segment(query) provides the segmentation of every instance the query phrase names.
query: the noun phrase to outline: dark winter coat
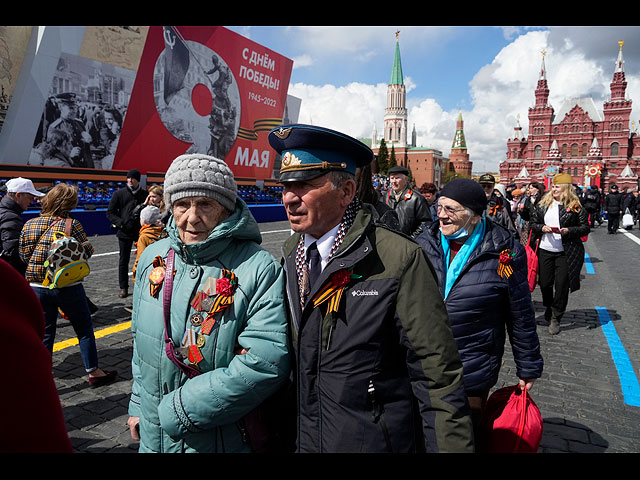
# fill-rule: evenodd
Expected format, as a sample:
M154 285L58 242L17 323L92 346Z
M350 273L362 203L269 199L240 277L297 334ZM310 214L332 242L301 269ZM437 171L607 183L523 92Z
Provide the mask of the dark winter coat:
M531 240L530 229L530 225L531 213L536 204L538 203L541 197L539 193L539 195L535 197L526 196L524 203L524 208L519 211L519 215L524 222L520 232L520 241L522 245L526 245L528 241L531 247L536 244Z
M462 366L433 273L421 249L412 241L373 222L371 214L366 206L360 209L337 252L328 262L310 295L311 300L334 272L353 269L353 276L343 294L337 313L327 313L326 303L315 307L309 300L301 309L295 259L300 234L293 234L283 245L283 259L287 280L287 294L291 319L292 342L295 354L294 375L297 391L297 447L299 452L413 452L426 450L430 452L468 452L473 450L473 437L468 405L463 386Z
M432 220L430 210L427 201L418 191L407 188L402 193L400 200L396 201L393 191L390 187L385 198L386 204L397 212L400 225L400 231L408 236L413 236L418 231L421 224Z
M600 192L596 189L590 188L582 195L581 202L585 208L589 212L595 212L600 207L601 199Z
M610 193L605 196L603 207L603 210L608 213L615 214L619 214L623 209L623 197L622 193L610 191Z
M504 198L494 194L493 193L488 202L485 212L486 217L490 219L495 223L501 226L511 232L515 235L517 232L513 221L511 215L509 204Z
M570 290L572 292L579 290L580 286L580 274L584 261L584 256L585 250L581 238L589 234L590 230L588 219L588 214L585 208L579 206L576 211L566 209L562 204L558 205L560 228L568 228L569 231L566 235L562 235L562 244L567 260ZM538 204L532 213L531 228L536 241L542 237L542 228L545 224L544 217L547 211L548 207Z
M140 226L139 216L134 214L134 210L145 201L148 195L147 191L140 187L135 194L129 187L125 187L116 191L113 195L109 203L106 215L109 220L116 230L116 235L118 238L135 241L138 237Z
M371 212L374 222L395 231L400 232L401 229L397 212L382 201L379 200L374 203L369 204L372 206Z
M463 364L465 389L471 397L490 390L497 382L504 352L506 336L508 334L516 366L516 375L524 380L538 378L542 375L543 364L532 303L527 278L527 259L523 247L510 232L487 219L484 238L469 258L445 300L451 326ZM438 221L426 225L424 230L415 240L424 249L434 268L441 294L444 298L447 265L444 258ZM515 254L512 260L513 272L507 279L498 274L500 253L505 250Z
M628 193L624 195L622 204L623 208L622 209L623 213L626 213L628 208L630 214L634 215L636 211L637 207L637 200L633 193Z
M24 276L26 265L21 259L19 255L19 241L20 233L24 224L23 220L21 216L23 210L15 201L5 194L0 201L0 254L1 258L13 266L19 272Z

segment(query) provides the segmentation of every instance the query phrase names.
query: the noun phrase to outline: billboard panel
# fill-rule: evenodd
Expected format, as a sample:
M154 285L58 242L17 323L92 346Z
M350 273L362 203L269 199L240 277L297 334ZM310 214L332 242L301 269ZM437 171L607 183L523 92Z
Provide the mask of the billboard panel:
M121 170L136 168L143 172L164 172L175 157L184 153L204 153L224 159L238 178L271 179L275 154L268 144L267 132L282 122L293 61L223 27L170 26L153 26L149 29L112 167Z
M27 164L36 166L111 169L129 99L136 75L134 71L62 52L58 60L58 65L54 73Z

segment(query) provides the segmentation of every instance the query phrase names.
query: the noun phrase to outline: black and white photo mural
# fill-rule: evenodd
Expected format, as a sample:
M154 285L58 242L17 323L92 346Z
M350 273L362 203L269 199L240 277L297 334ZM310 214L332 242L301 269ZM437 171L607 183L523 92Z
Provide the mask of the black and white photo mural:
M28 165L34 165L104 169L111 169L124 119L137 72L69 54L62 53L59 59L29 158Z

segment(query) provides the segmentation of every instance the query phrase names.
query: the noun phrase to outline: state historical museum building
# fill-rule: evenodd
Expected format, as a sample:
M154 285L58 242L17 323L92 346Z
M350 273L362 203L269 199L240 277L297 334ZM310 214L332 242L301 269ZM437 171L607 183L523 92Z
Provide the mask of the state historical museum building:
M577 98L567 99L556 115L553 107L548 103L549 89L546 77L543 51L541 71L535 92L535 106L528 108L529 128L528 137L523 136L519 123L514 129L514 137L507 140L507 159L500 163L500 181L504 184L515 183L519 186L536 181L548 186L552 177L558 173L567 173L572 176L574 184L582 186L596 185L606 190L614 183L621 189L626 187L634 190L638 188L638 173L640 169L640 141L637 132L630 130L630 118L633 102L625 96L626 84L622 51L623 42L619 42L620 47L610 88L610 100L604 102L602 111L598 110L591 98Z

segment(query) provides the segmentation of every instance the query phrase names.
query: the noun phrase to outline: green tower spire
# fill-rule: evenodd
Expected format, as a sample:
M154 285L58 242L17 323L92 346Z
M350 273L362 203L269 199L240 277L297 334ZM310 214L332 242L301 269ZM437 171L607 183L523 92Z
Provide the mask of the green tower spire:
M462 113L460 110L459 115L457 122L457 128L456 133L453 140L452 149L462 149L466 150L467 148L464 134L463 129L463 124Z
M403 78L401 62L399 44L399 30L396 33L396 48L393 66L391 76L390 85L403 85Z

